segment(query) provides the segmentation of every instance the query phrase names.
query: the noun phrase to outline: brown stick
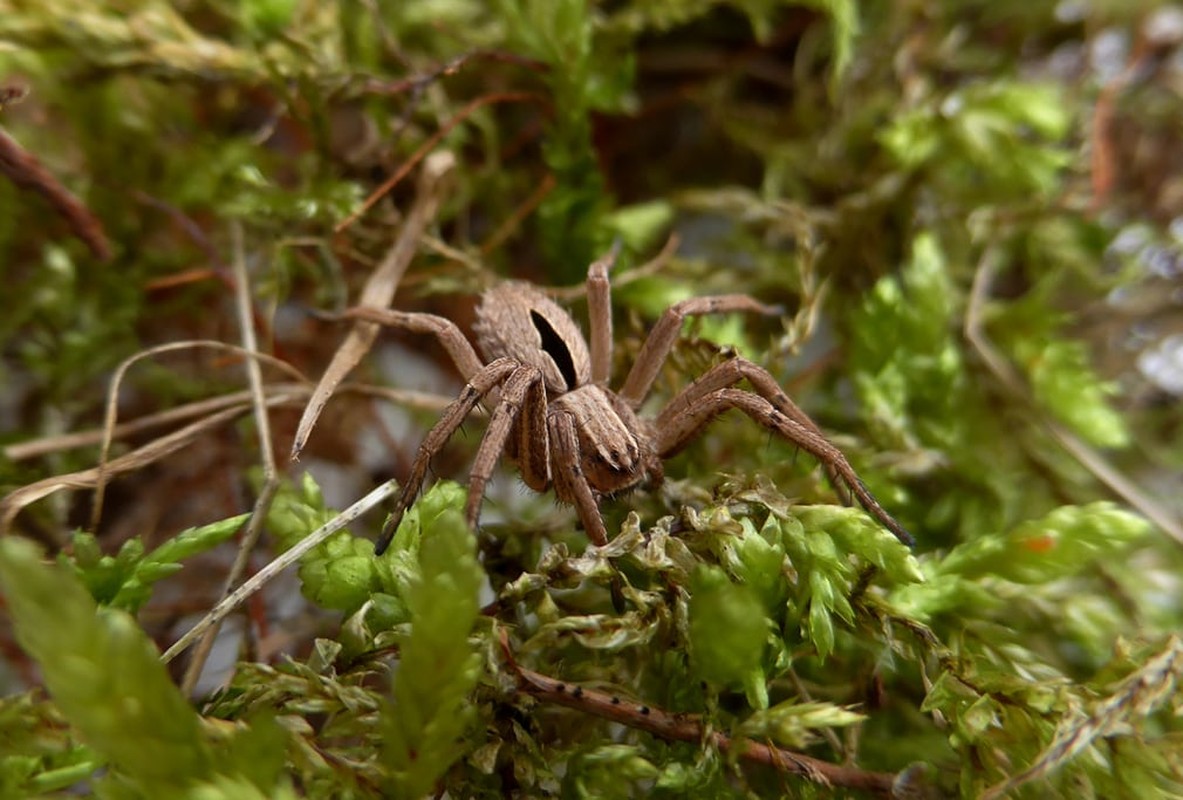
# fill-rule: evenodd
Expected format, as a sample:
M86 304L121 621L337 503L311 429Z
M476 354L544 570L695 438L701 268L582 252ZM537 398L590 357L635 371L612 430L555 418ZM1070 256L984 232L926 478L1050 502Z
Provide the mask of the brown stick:
M520 680L519 691L546 702L571 708L653 734L666 739L694 743L708 742L722 752L736 751L742 759L768 766L785 773L798 775L821 785L863 790L890 797L897 777L894 773L874 772L828 762L799 753L760 743L746 738L734 739L721 732L709 731L699 715L672 713L651 706L634 703L600 691L562 682L518 665L508 648L507 634L501 630L501 645L509 664Z
M36 157L22 149L19 144L6 133L0 129L0 173L4 174L20 188L32 190L42 195L67 222L74 235L84 242L95 256L104 262L112 257L111 248L100 220L76 197L45 168Z

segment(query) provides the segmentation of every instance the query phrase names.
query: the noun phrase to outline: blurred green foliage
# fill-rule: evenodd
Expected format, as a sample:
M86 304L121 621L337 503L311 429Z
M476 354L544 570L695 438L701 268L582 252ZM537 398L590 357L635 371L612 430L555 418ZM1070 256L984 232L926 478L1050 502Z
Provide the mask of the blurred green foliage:
M60 556L59 561L74 572L98 604L135 614L151 598L152 585L176 573L183 567L181 562L213 548L225 541L240 529L247 515L242 515L183 531L149 553L145 553L142 541L136 537L126 541L115 556L103 555L95 536L81 531L75 533L71 543L73 552L70 557Z
M46 689L78 735L91 749L91 770L105 763L114 769L101 780L103 797L151 798L179 790L218 798L222 781L241 787L251 786L257 796L292 796L282 773L285 734L268 721L260 720L253 729L243 728L216 748L201 736L201 719L171 680L148 639L132 617L114 608L100 609L80 583L62 569L43 565L34 545L11 537L0 542L0 576L18 641L40 665ZM17 797L48 781L46 775L20 774L24 758L5 756L2 778Z
M617 238L615 376L627 371L645 330L667 305L695 294L745 292L786 309L780 320L726 317L688 322L656 389L665 398L735 349L767 367L844 450L876 496L918 539L914 553L840 496L815 464L746 419L722 419L668 466L666 485L602 503L614 540L597 550L547 498L519 498L476 535L463 524L464 488L439 480L405 516L388 552L376 559L365 519L328 538L299 561L301 602L321 612L282 658L239 660L227 685L194 705L176 689L150 641L176 638L156 611L224 577L181 568L237 532L254 454L249 424L214 431L194 444L215 449L172 483L167 460L119 480L98 531L75 533L87 492L27 507L0 540L0 591L13 636L0 632L0 796L141 797L864 796L753 764L732 750L637 729L648 713L878 774L945 796L1168 798L1182 795L1180 547L1113 494L1115 470L1153 492L1181 463L1177 399L1137 359L1177 330L1180 250L1179 43L1162 33L1159 4L857 3L838 0L407 0L388 2L0 0L0 86L29 86L29 98L0 108L0 126L102 221L116 256L101 264L45 199L0 177L0 481L6 490L95 466L95 437L58 438L100 425L110 370L143 347L187 339L235 340L229 229L240 223L264 350L315 377L340 337L303 310L350 303L385 252L414 194L408 178L350 226L336 229L380 183L429 149L451 149L459 166L394 304L467 319L468 307L450 297L505 276L569 285ZM119 391L121 423L228 391L236 377L211 355L133 369ZM308 473L282 480L263 527L274 552L287 550L337 515ZM633 710L625 725L530 695L519 672L530 669ZM371 415L351 410L317 428L318 457L352 466ZM637 270L674 232L681 246L670 258ZM24 537L69 545L49 562Z

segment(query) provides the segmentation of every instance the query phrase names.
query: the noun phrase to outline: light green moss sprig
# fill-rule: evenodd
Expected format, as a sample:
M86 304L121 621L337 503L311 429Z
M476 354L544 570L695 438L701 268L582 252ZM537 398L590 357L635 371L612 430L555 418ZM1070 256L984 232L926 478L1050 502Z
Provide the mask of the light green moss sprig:
M441 514L462 508L466 495L465 489L455 482L442 481L433 485L404 516L389 549L380 558L374 555L373 542L344 530L330 537L311 551L301 560L298 572L304 596L324 609L341 611L350 616L364 609L364 619L354 620L352 626L361 638L351 643L363 648L374 634L410 620L406 598L410 585L418 579L420 547L425 531L433 529ZM268 518L268 527L286 550L338 513L325 506L323 497L313 478L306 472L299 487L286 486L277 493Z
M145 555L142 540L137 537L127 540L115 556L103 555L93 534L76 532L72 540L73 554L59 556L59 562L74 572L87 588L96 602L134 614L149 600L155 583L181 570L183 561L217 546L238 532L248 515L244 514L209 524L184 530Z
M689 610L689 638L692 663L702 679L722 687L743 687L751 705L757 708L767 708L768 702L763 657L772 627L755 591L746 585L733 583L722 569L702 564L691 576Z
M1152 527L1144 519L1109 502L1099 502L1084 506L1062 506L1040 519L1023 522L1004 534L986 535L955 548L942 559L926 562L926 583L900 587L892 595L893 603L907 614L921 620L928 620L937 614L954 612L962 608L991 608L1001 601L1001 597L990 589L990 579L1034 586L1031 592L1039 593L1038 587L1078 574L1090 566L1100 565L1117 556L1148 535Z
M903 110L880 136L880 141L902 166L913 171L939 166L940 175L933 178L954 194L971 194L980 202L1050 195L1060 184L1062 174L1073 156L1061 143L1072 121L1058 87L1051 84L1001 80L968 85L946 96L932 96L918 108Z
M402 643L390 704L382 711L383 751L391 772L395 797L418 798L430 792L434 783L464 750L464 736L474 717L469 695L480 675L482 659L469 643L468 636L479 614L478 595L485 576L476 559L475 538L459 510L445 507L439 514L421 516L421 543L418 549L417 572L405 587L405 598L412 622L410 636Z

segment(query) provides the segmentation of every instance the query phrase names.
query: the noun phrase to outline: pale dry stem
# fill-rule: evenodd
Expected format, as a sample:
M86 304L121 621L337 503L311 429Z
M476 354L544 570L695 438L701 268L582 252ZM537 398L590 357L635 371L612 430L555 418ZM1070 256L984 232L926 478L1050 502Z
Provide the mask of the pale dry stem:
M222 597L226 597L244 574L256 545L272 501L280 486L273 450L270 422L260 364L258 358L249 358L245 364L263 471L264 480L239 545L238 552L224 583ZM254 355L258 355L258 344L254 324L253 306L244 250L241 222L233 221L231 227L236 307L243 349ZM220 628L217 624L204 635L188 665L181 684L182 693L189 694L195 685L207 660Z
M204 618L185 634L162 655L162 661L168 663L187 648L213 626L219 623L284 570L298 562L303 556L331 536L349 525L365 513L384 502L398 491L398 485L392 480L382 484L294 546L273 560L211 609Z
M358 306L385 309L389 307L404 274L416 252L425 229L434 218L443 196L445 179L455 165L455 156L446 150L429 156L421 172L416 199L397 238L378 267L372 272L363 288ZM290 456L293 461L298 459L321 413L338 386L369 351L380 329L376 323L357 320L322 375L299 421Z
M212 340L189 340L156 346L135 354L124 360L115 370L108 390L98 468L98 480L95 486L95 497L90 524L91 530L96 530L102 514L106 481L105 472L117 422L119 389L128 370L135 364L144 359L181 350L205 348L227 352L252 360L258 359L276 367L298 381L307 382L306 378L295 368L279 359L264 354L252 353L237 346Z

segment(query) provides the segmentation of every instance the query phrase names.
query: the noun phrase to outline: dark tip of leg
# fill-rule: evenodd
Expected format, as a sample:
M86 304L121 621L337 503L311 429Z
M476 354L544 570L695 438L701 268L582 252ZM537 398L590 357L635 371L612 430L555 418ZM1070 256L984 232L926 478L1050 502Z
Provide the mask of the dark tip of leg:
M857 497L864 509L877 519L905 545L909 547L915 547L915 540L886 510L881 507L861 480L857 480L857 482L848 487Z
M900 524L893 519L889 517L888 520L884 520L885 524L890 520L889 528L903 544L911 548L915 547L915 540Z
M400 508L391 513L384 525L378 539L375 544L374 551L375 556L381 556L389 547L399 526L404 510Z

